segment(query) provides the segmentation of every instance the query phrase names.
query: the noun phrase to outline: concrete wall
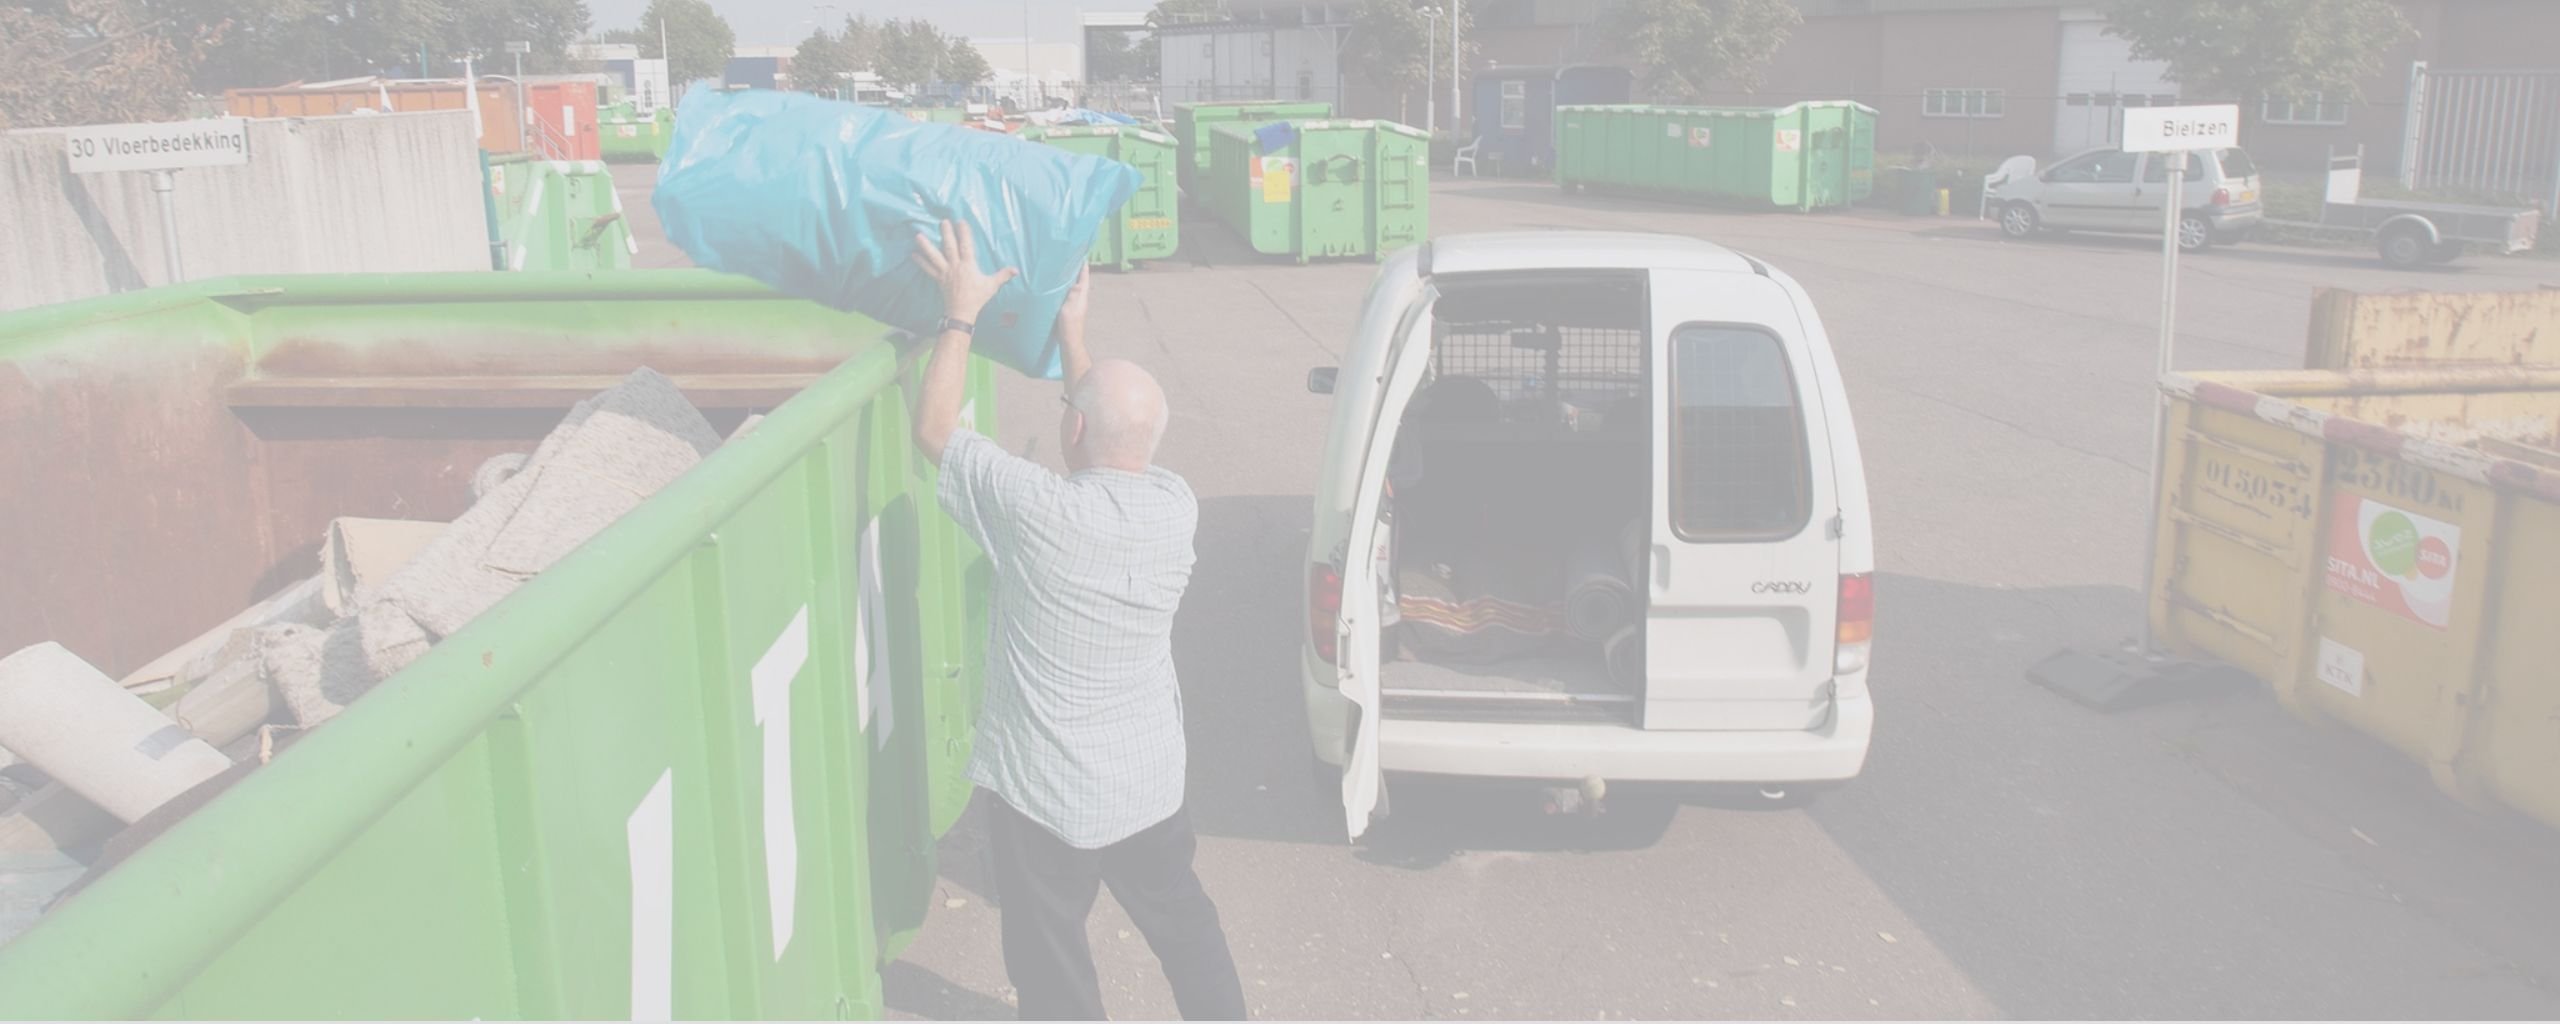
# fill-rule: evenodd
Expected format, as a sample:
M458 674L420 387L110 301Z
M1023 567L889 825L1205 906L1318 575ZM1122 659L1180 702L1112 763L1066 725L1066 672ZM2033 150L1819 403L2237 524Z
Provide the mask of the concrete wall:
M252 121L248 165L176 171L177 231L186 278L201 279L247 273L390 272L489 269L489 252L474 120L465 110L403 114ZM0 239L0 311L170 284L160 210L147 173L70 175L62 136L57 129L0 133Z

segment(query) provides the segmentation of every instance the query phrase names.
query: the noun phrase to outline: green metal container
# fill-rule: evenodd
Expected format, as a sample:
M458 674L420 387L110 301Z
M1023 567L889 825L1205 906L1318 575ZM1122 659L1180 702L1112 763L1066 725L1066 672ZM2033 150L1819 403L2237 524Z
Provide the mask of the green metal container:
M674 112L669 108L659 108L653 117L640 118L627 102L600 112L598 124L600 156L607 162L655 163L663 159L673 134Z
M504 246L504 270L629 270L638 251L609 169L602 161L546 161L518 154L490 158L488 187L495 207L498 236L492 240Z
M1856 102L1804 102L1780 108L1693 108L1650 106L1566 106L1558 108L1558 182L1569 189L1593 189L1808 210L1846 206L1868 197L1874 189L1875 111Z
M1179 205L1176 178L1177 145L1173 137L1142 128L1106 126L1030 126L1018 136L1075 152L1120 161L1137 169L1142 176L1139 189L1102 228L1090 258L1093 264L1127 271L1138 261L1171 258L1179 243Z
M118 675L312 567L310 543L333 515L446 519L466 507L472 469L493 453L529 450L571 404L643 364L667 372L730 440L702 463L318 729L303 735L0 949L0 1016L15 1018L863 1018L884 1011L878 969L920 925L934 885L934 840L963 806L985 624L985 565L936 506L933 473L912 450L895 349L880 325L703 271L240 278L212 281L0 315L0 431L60 442L19 453L0 518L44 544L0 545L0 579L68 579L69 567L156 566L152 573L91 573L45 592L47 615L25 614L28 593L0 594L0 647L51 637ZM969 377L975 427L992 431L991 377L981 363Z
M1201 184L1210 168L1212 145L1211 132L1217 125L1241 122L1255 126L1277 120L1331 118L1335 110L1329 102L1275 100L1237 103L1188 103L1176 105L1173 132L1180 149L1180 187L1183 193L1196 199L1201 195Z
M1209 209L1261 254L1293 257L1297 262L1336 257L1382 257L1387 253L1425 241L1428 227L1428 139L1420 130L1384 121L1286 121L1292 130L1286 142L1266 148L1259 128L1240 123L1223 124L1212 130L1212 166L1204 187Z

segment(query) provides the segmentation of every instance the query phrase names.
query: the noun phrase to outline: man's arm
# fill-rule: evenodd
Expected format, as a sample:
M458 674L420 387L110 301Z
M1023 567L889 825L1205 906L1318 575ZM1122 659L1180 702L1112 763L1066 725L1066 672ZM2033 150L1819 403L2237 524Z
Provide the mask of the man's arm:
M1079 277L1068 293L1058 316L1056 331L1060 346L1063 386L1071 395L1077 383L1093 364L1085 343L1085 324L1090 292L1090 271L1089 266Z
M963 399L975 320L1002 285L1017 274L1011 267L987 274L978 265L969 227L946 220L942 223L940 245L921 233L916 240L916 259L927 275L940 284L944 297L945 322L935 338L913 424L915 444L928 460L939 467L958 422Z

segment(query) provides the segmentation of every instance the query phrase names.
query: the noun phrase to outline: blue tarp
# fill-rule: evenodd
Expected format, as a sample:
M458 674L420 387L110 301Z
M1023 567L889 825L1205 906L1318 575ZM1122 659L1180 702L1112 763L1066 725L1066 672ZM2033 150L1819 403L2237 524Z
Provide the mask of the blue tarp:
M943 314L938 288L913 261L913 239L948 218L972 227L982 267L1018 269L980 318L975 351L1032 376L1055 379L1061 371L1051 331L1064 296L1082 271L1102 223L1137 190L1141 176L1126 164L958 126L916 123L901 114L790 92L696 90L684 98L653 201L668 238L700 266L755 278L784 292L865 315L918 335L929 333Z

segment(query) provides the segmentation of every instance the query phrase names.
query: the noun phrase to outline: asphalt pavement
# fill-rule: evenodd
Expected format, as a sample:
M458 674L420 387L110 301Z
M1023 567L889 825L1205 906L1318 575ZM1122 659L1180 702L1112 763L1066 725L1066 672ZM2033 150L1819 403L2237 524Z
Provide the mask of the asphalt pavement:
M1765 259L1804 282L1837 347L1870 473L1880 564L1875 747L1863 779L1802 809L1769 810L1705 793L1620 792L1599 819L1547 818L1521 789L1397 780L1396 816L1359 845L1344 844L1310 789L1294 670L1305 530L1330 399L1303 391L1305 369L1337 360L1374 268L1362 262L1293 266L1252 259L1205 216L1188 221L1180 257L1096 283L1094 348L1153 368L1175 405L1161 463L1187 477L1203 500L1198 564L1177 631L1202 874L1221 909L1255 1014L1275 1018L1909 1017L2560 1018L2560 837L2441 797L2418 769L2335 727L2295 720L2259 691L2100 715L2026 683L2025 666L2065 645L2114 643L2135 627L2159 282L2156 240L2076 235L2016 243L1971 220L1733 213L1564 193L1538 182L1442 181L1433 195L1433 233L1545 228L1658 230L1704 237ZM2560 263L2478 258L2445 270L2389 272L2365 253L2239 245L2188 259L2178 340L2181 369L2298 366L2315 288L2485 290L2560 284ZM974 813L948 839L934 918L888 977L891 1010L908 1017L1010 1017L981 833ZM1107 998L1116 1017L1169 1017L1174 1004L1143 941L1106 895L1091 932ZM1054 462L1050 385L1007 377L999 439ZM649 266L681 265L645 215L649 168L617 168Z

